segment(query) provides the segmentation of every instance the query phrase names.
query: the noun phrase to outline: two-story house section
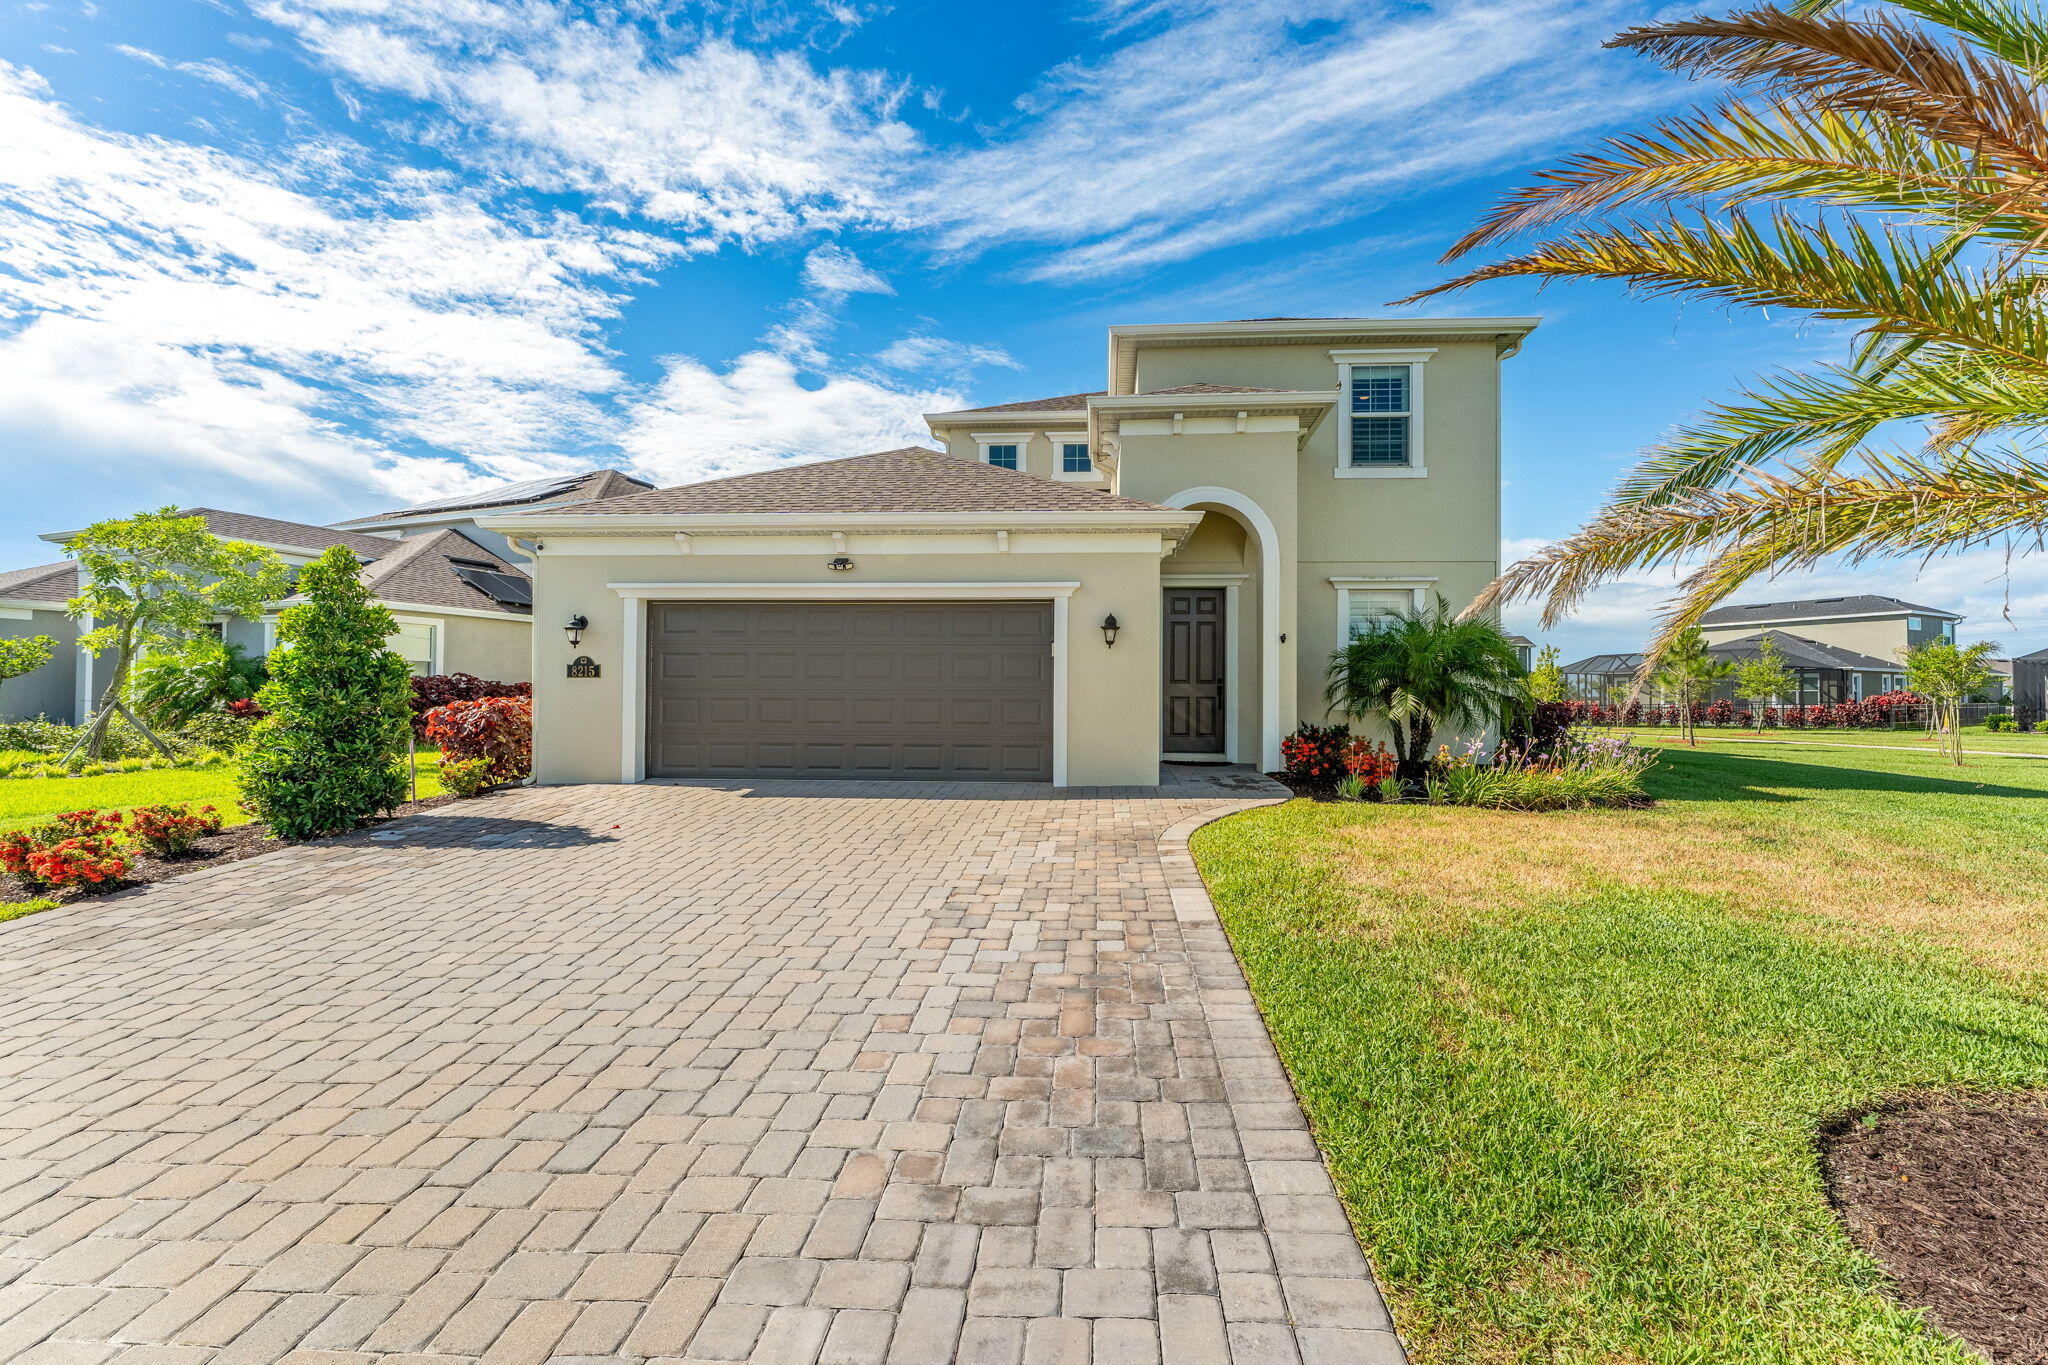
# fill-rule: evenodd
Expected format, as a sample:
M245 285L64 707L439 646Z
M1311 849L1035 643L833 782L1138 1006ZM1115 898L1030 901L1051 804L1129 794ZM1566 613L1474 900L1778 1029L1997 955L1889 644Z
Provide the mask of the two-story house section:
M1278 740L1301 720L1321 720L1327 661L1340 642L1378 617L1424 606L1439 593L1455 607L1470 601L1498 572L1500 478L1499 363L1516 352L1536 318L1282 319L1111 327L1105 389L927 416L935 438L954 457L1205 514L1193 532L1162 564L1162 751L1170 758L1217 758L1278 767Z
M1740 648L1757 644L1766 632L1775 638L1782 651L1804 645L1820 647L1829 657L1804 671L1813 676L1802 679L1802 700L1829 701L1858 700L1904 687L1904 659L1908 650L1936 641L1954 642L1961 615L1945 609L1915 605L1887 595L1859 594L1794 601L1727 605L1710 610L1700 620L1708 645Z

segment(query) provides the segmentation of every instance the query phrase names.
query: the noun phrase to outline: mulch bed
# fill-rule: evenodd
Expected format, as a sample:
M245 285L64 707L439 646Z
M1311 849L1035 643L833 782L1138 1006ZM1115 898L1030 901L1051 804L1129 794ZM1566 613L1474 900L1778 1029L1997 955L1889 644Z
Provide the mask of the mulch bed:
M187 853L169 858L160 858L138 849L127 850L128 870L122 880L93 887L51 891L0 874L0 902L40 899L69 903L172 878L201 870L323 840L290 841L271 838L265 825L250 823L227 828L216 834L201 837ZM401 804L388 816L372 818L357 833L436 808L458 799L446 794Z
M2048 1365L2048 1093L2007 1096L1919 1096L1870 1115L1845 1119L1822 1134L1822 1162L1832 1200L1857 1244L1886 1268L1900 1301L1929 1310L1932 1320L2001 1365Z

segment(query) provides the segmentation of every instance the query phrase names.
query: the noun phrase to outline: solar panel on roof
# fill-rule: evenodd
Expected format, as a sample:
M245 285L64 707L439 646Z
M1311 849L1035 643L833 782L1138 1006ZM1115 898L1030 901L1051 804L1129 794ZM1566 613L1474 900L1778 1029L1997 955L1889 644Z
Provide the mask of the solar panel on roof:
M454 570L458 577L505 606L530 609L532 604L531 582L522 576L489 570L457 566Z
M533 500L558 492L566 491L589 476L586 472L498 486L470 496L408 507L400 510L402 515L457 510Z

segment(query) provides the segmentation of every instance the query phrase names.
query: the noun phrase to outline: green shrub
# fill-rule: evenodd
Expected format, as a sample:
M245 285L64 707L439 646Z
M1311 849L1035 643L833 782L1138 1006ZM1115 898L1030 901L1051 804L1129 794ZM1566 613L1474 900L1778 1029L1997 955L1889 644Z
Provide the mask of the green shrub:
M470 758L443 758L437 766L444 789L459 798L470 798L478 795L495 782L492 760L484 757Z
M39 897L23 901L9 902L0 902L0 921L17 918L45 910L57 908L59 902L46 898Z
M1986 731L1994 733L2014 732L2018 730L2018 722L2011 713L1993 713L1986 716L1983 723Z
M256 721L255 717L234 715L221 711L210 711L192 717L168 737L175 747L235 753L245 748L251 738Z
M79 728L49 719L45 714L31 719L0 722L0 750L46 754L61 753L75 741Z
M279 649L270 656L270 679L256 699L268 714L254 728L242 766L242 794L252 813L278 837L297 840L349 830L377 812L391 810L404 800L409 782L405 764L410 725L410 673L404 661L384 645L397 626L389 611L371 599L360 578L360 562L343 547L334 547L304 569L297 584L305 602L282 611L278 624Z

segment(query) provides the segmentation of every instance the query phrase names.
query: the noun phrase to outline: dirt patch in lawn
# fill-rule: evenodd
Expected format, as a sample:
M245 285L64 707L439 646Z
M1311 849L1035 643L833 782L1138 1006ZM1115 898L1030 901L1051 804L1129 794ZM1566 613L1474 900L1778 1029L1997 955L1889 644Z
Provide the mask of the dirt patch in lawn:
M2003 1365L2048 1365L2048 1093L2013 1096L1919 1097L1835 1124L1822 1136L1822 1158L1830 1195L1855 1241L1891 1274L1899 1300L1928 1310L1936 1323Z
M49 890L0 874L0 902L45 899L69 903L168 879L216 866L322 840L288 841L271 838L267 826L253 823L230 827L199 839L189 852L165 859L131 847L126 853L128 871L120 881L87 888ZM449 804L457 798L447 794L401 804L390 815L370 819L355 834Z

